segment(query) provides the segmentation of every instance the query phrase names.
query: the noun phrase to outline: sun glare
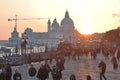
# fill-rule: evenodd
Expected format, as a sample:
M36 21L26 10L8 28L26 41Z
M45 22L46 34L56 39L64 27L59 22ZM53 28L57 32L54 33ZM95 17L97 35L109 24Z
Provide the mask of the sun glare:
M90 25L86 24L82 26L81 33L84 34L92 34L92 27Z

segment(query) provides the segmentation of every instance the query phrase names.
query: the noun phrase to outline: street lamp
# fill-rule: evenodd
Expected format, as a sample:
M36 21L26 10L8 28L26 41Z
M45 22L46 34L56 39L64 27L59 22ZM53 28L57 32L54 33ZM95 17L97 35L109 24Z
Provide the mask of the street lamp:
M25 62L27 60L26 51L26 46L29 40L25 31L22 36L22 38L21 42L22 40L21 45L21 54L23 55L24 53Z

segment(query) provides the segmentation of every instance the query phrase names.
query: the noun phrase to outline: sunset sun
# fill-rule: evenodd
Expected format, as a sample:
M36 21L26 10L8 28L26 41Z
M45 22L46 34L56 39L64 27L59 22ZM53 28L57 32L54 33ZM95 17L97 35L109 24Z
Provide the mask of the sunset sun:
M92 29L91 25L86 24L82 26L81 33L84 34L91 34L92 33Z

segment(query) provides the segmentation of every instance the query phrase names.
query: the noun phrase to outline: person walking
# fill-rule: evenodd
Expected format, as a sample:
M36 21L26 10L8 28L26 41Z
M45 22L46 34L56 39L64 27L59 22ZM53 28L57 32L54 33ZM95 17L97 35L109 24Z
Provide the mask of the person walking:
M87 80L92 80L90 75L87 75Z
M30 78L30 80L36 80L35 77L37 71L36 70L34 66L32 65L34 64L30 64L30 67L28 71Z
M120 55L120 49L118 49L117 55L117 59L119 63Z
M16 69L14 75L13 76L13 80L22 80L21 73L19 73L18 69Z
M7 80L11 80L12 74L12 69L9 63L7 64L5 64L5 68L4 79Z
M113 69L116 70L118 69L118 65L117 60L115 56L113 56L111 60L111 61L113 64Z
M42 63L41 61L41 65L38 71L37 76L38 80L46 80L48 77L48 71L46 67L45 68L45 63Z
M47 78L49 78L49 74L51 70L49 63L48 65L48 60L46 58L45 63L44 65L47 71Z
M74 74L73 73L70 77L70 80L76 80L76 78Z
M54 65L52 71L51 72L53 80L59 80L63 77L62 76L60 69L58 67Z
M5 64L3 64L1 68L0 79L1 80L5 80L6 79L5 72Z
M56 61L56 65L62 72L64 69L64 62L65 62L62 58L58 58Z
M104 61L101 61L98 66L98 67L100 71L100 80L102 80L102 76L104 79L105 80L107 80L107 78L105 77L106 65Z

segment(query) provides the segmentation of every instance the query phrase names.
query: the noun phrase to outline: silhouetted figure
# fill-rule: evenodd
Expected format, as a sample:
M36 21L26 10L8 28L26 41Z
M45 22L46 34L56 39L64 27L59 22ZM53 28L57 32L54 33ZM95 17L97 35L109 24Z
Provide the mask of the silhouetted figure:
M90 75L87 75L87 80L92 80Z
M56 64L56 65L61 71L64 70L64 63L65 63L64 59L61 58L57 59Z
M54 65L52 71L51 72L53 80L59 80L63 77L62 76L61 72L58 67Z
M120 50L118 50L117 57L118 62L120 58Z
M1 68L2 72L1 70L0 76L0 80L5 80L5 64L3 64Z
M102 80L102 76L105 80L107 80L105 76L106 66L106 64L102 61L101 61L98 66L100 71L100 80Z
M30 67L28 71L30 78L30 80L36 80L35 77L37 71L36 70L34 66L32 65L34 64L30 64Z
M76 78L74 74L73 73L70 77L70 80L76 80Z
M52 50L49 56L50 62L50 64L52 64L53 56L53 52Z
M71 56L72 54L72 60L76 60L76 55L75 51L72 51Z
M6 64L5 66L4 79L5 80L11 80L12 74L12 70L10 64Z
M48 74L49 72L47 68L46 67L45 63L40 62L42 63L38 71L37 76L38 80L46 80L48 78Z
M46 58L44 66L46 68L47 72L47 78L49 78L49 74L51 70L49 63L48 65L48 60Z
M28 54L28 60L27 60L30 65L31 62L31 54Z
M21 74L19 73L18 69L16 69L14 75L13 76L13 80L22 80Z
M115 56L113 56L111 60L111 61L113 64L113 68L114 70L118 69L118 66L117 61Z

